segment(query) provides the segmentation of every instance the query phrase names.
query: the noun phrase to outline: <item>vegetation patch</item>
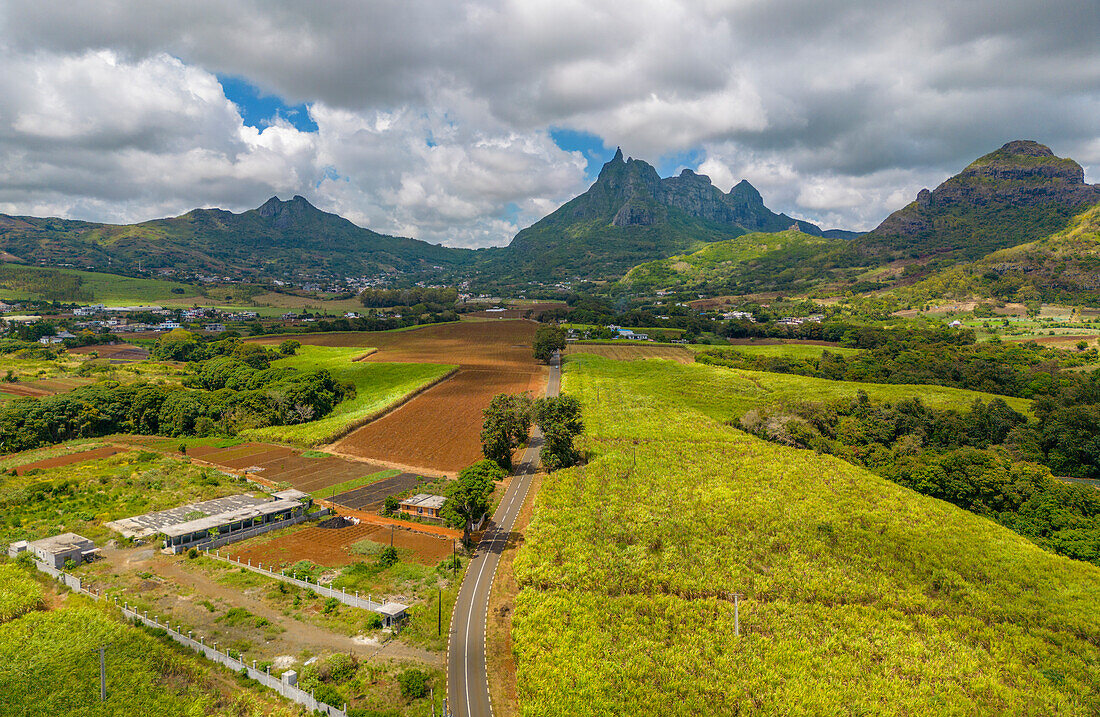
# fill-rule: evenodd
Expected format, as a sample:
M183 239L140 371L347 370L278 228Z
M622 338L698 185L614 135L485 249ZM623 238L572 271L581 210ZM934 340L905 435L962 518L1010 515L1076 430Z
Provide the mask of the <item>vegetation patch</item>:
M513 625L520 700L526 714L624 714L641 703L670 715L776 713L795 705L805 714L966 712L1087 713L1100 708L1095 687L1100 613L1092 597L1100 587L1100 568L1049 553L992 521L916 493L836 458L768 443L725 424L730 405L750 406L758 395L753 382L719 368L652 362L631 365L579 356L566 365L565 389L584 404L586 465L557 472L544 482L515 570L522 588ZM735 625L734 594L738 597L740 636Z

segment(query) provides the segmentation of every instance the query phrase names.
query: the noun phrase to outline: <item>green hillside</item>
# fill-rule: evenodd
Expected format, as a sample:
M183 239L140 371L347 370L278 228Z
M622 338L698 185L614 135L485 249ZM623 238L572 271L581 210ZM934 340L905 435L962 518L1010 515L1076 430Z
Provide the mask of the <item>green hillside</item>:
M451 268L473 261L474 252L434 245L412 239L383 235L360 227L336 215L318 210L301 196L285 202L273 197L256 209L237 214L219 209L196 209L180 216L127 225L113 225L71 220L0 215L0 249L26 261L104 270L128 271L166 267L185 272L203 272L240 277L330 272L337 276L370 274L386 271L436 271L435 266Z
M668 288L677 291L688 291L712 294L741 293L774 290L797 290L807 288L815 281L831 278L827 271L814 266L810 272L805 270L805 260L833 248L845 246L846 240L809 235L793 229L774 233L753 232L731 239L712 243L691 254L679 255L642 264L631 269L620 283L624 288L639 291Z
M644 709L668 715L727 714L1094 714L1100 707L1100 609L1096 605L1100 569L1051 554L993 522L905 489L835 458L765 443L725 424L753 390L752 379L703 366L654 361L628 363L581 355L566 363L565 390L583 400L589 464L550 475L536 498L536 512L515 566L521 587L513 628L519 696L525 715L619 715ZM740 637L735 636L733 593L740 593Z
M906 294L917 300L936 298L960 299L974 296L1009 301L1078 304L1100 307L1100 203L1073 218L1066 228L1040 240L994 252L976 261L948 268L905 290Z
M66 269L54 269L10 264L0 264L0 300L39 300L88 303L95 302L110 305L139 305L168 300L177 301L201 296L197 287L179 282L131 277L114 274Z

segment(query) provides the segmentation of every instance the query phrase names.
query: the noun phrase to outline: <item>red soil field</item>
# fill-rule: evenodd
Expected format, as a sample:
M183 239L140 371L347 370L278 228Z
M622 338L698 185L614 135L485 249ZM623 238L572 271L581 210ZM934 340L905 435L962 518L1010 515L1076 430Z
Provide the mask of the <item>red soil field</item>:
M251 560L253 564L261 561L265 567L273 566L280 569L302 560L308 560L327 567L336 567L371 560L369 556L356 554L351 551L352 544L365 539L389 546L392 528L371 523L362 523L341 528L328 529L312 526L251 546L230 546L229 551L234 559ZM451 555L453 547L452 540L400 529L392 530L393 543L396 548L411 550L415 561L432 565Z
M273 483L288 483L295 488L308 492L312 492L347 481L389 469L389 466L335 456L315 457L303 457L300 450L274 444L254 443L244 443L232 447L192 446L188 451L187 456L236 472L246 471ZM176 445L171 439L142 437L128 437L127 442L174 454Z
M80 378L57 378L32 381L23 381L15 383L0 383L0 393L16 398L30 397L39 398L67 392L79 386L91 383L92 379Z
M64 455L29 463L16 467L16 475L22 475L32 469L45 469L69 465L95 459L108 457L123 452L124 449L114 446L106 446L98 448Z
M77 354L84 354L97 353L99 358L108 360L114 363L125 363L146 360L149 356L149 351L137 346L126 344L117 344L115 345L105 345L87 346L68 349L68 353Z
M529 391L536 395L545 383L546 369L533 359L531 346L536 326L533 322L514 320L454 322L401 332L348 332L295 336L301 342L318 345L375 347L379 349L363 360L375 362L457 363L461 369L452 377L440 383L387 414L338 441L332 449L351 456L388 462L418 470L453 473L481 458L480 433L483 410L495 394ZM279 343L283 336L259 340L264 343Z

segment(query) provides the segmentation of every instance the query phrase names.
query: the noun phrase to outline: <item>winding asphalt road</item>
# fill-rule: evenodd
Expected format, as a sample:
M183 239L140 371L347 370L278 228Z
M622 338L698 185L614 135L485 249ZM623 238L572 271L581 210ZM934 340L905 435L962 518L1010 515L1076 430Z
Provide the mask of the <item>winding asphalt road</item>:
M542 440L541 434L536 427L509 487L500 503L467 571L458 596L451 622L448 655L448 711L456 717L491 717L492 713L487 677L485 635L490 594L500 557L507 544L509 535L526 498L533 474L537 471ZM560 386L560 356L556 355L551 362L546 396L557 396Z

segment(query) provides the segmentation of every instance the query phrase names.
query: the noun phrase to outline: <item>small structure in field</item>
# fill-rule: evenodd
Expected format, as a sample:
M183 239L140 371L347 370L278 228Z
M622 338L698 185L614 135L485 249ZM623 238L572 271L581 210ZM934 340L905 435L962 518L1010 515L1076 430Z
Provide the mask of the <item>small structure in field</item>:
M9 556L14 557L24 551L30 551L36 559L56 569L63 569L67 561L71 560L77 565L94 558L99 552L93 541L71 532L34 541L18 541L9 545Z
M446 501L444 496L425 494L417 494L400 502L399 507L400 512L412 516L438 520L442 520L441 510Z

